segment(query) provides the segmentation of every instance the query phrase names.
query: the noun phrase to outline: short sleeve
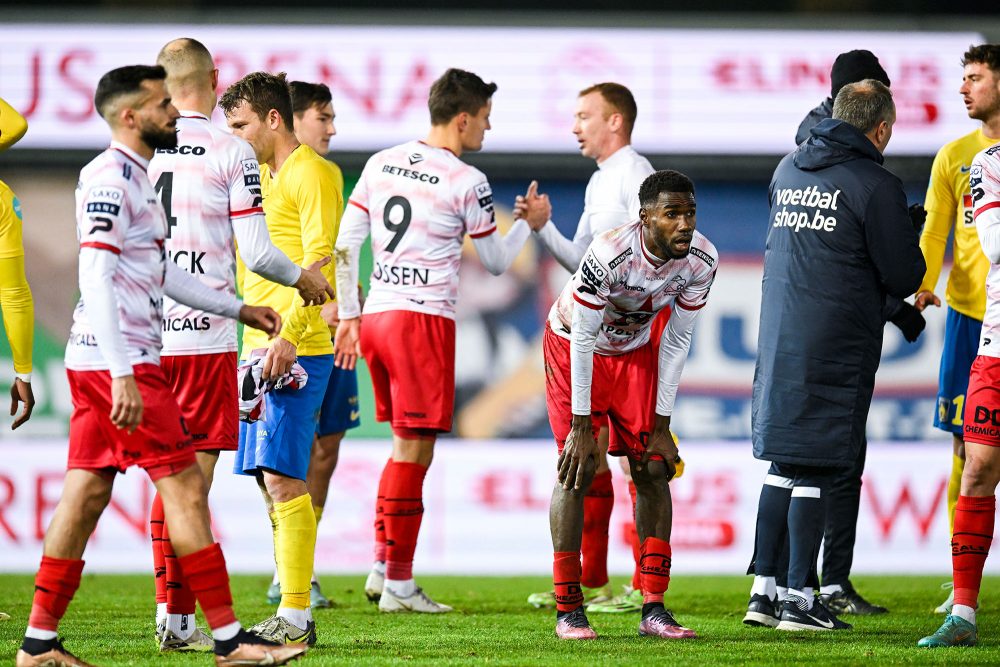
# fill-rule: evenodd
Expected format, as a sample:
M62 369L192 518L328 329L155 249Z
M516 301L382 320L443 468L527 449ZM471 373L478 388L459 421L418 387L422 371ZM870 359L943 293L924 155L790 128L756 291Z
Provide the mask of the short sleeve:
M230 218L233 219L263 213L260 168L252 148L248 143L240 141L238 150L234 154L235 159L231 161L226 179L229 192L229 204Z
M481 238L489 235L496 231L496 224L492 189L485 176L477 170L472 170L469 176L461 181L459 194L461 205L461 215L465 223L467 233L473 238Z
M612 272L608 267L607 263L601 259L592 244L584 256L579 268L571 280L574 300L582 305L595 310L601 310L605 308L613 281Z
M694 247L690 249L689 254L694 256L694 261L698 263L699 269L678 296L675 302L677 306L686 310L699 310L706 305L710 290L715 279L718 263L718 256L714 247L710 246L706 249Z
M131 214L126 197L126 190L120 182L113 184L93 184L84 186L78 217L78 234L81 246L107 250L119 255L124 245L124 240L131 221Z

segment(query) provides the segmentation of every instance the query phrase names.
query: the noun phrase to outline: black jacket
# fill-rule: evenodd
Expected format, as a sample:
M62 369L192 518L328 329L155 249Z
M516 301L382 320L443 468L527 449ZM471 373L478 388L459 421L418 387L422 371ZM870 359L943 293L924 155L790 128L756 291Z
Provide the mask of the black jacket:
M796 145L800 145L810 137L810 130L823 120L827 119L832 117L833 99L828 97L816 107L809 112L800 124L795 136L795 141Z
M826 119L813 128L810 138L778 164L769 191L771 208L765 260L757 360L752 400L752 436L755 457L771 461L812 466L841 467L853 465L865 436L865 427L881 351L884 304L887 294L902 298L916 291L926 267L908 213L901 180L882 167L882 155L859 130L839 120Z

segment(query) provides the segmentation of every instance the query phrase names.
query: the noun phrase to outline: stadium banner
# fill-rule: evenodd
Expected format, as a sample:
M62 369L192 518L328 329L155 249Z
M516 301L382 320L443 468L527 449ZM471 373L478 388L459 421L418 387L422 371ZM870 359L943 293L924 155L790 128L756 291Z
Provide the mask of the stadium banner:
M470 441L441 440L425 484L425 516L416 558L418 573L494 575L550 573L551 551L547 517L556 459L553 442L538 440ZM915 444L870 444L863 488L853 571L857 573L949 573L951 568L945 498L951 455L950 440ZM684 477L671 483L674 511L672 544L674 577L694 573L743 574L752 555L757 501L767 465L752 458L749 442L681 442L680 451L687 464ZM0 442L0 572L31 572L38 566L43 534L59 496L66 452L65 440ZM344 442L317 541L316 566L319 572L359 573L371 566L374 504L378 477L390 450L388 442L349 439ZM233 454L222 454L210 498L215 535L224 547L229 568L241 572L269 572L273 566L270 525L253 479L230 474ZM89 571L142 572L151 568L148 517L154 490L143 472L135 468L116 482L113 498L85 554ZM613 462L616 503L612 518L609 562L612 573L630 573L632 560L626 529L631 506L618 465ZM1000 560L990 559L986 571L1000 573Z
M287 71L292 79L326 82L333 90L340 150L375 151L425 134L427 122L426 99L430 83L448 67L466 68L499 85L492 109L493 129L485 141L487 151L573 153L578 149L570 130L577 91L598 81L618 81L633 89L639 110L634 143L641 152L652 154L784 154L793 148L794 131L805 114L830 94L829 71L836 54L859 47L874 51L890 76L899 116L888 154L933 155L941 145L969 131L969 122L958 93L962 72L960 58L969 45L986 41L975 32L566 28L548 27L310 26L260 25L4 23L0 28L0 95L29 118L31 129L18 148L100 148L108 142L107 128L94 112L93 92L100 75L116 66L154 62L159 47L174 37L187 36L202 40L216 56L222 89L252 70Z

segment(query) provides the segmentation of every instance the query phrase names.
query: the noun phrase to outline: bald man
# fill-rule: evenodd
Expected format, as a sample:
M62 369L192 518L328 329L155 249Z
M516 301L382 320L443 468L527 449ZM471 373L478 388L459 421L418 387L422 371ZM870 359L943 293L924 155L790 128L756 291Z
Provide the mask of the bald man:
M158 150L150 163L148 175L167 213L166 249L170 260L213 289L235 296L234 239L246 268L277 284L296 287L306 304L321 304L334 293L316 265L307 269L295 265L271 243L263 213L258 162L250 144L211 124L210 118L217 102L218 71L209 50L197 40L182 38L171 41L161 49L156 62L167 70L166 86L181 116L177 121L178 147ZM236 327L232 321L165 299L164 308L162 366L194 442L198 464L210 486L219 452L238 448L237 344ZM150 523L156 576L157 638L161 651L210 650L213 642L194 624L195 600L172 552L159 496L154 500Z

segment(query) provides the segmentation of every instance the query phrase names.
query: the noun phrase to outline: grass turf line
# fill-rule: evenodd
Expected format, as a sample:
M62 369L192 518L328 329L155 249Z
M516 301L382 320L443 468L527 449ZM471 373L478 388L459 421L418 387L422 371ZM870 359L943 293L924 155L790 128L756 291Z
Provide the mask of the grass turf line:
M338 606L316 612L320 643L298 665L381 664L430 665L488 663L501 665L660 664L794 664L1000 664L1000 620L992 610L1000 596L1000 577L985 578L979 647L968 649L916 649L915 641L936 629L944 618L931 612L947 595L938 588L945 577L856 577L855 585L869 600L890 607L891 614L877 617L844 617L855 625L854 631L823 633L781 633L768 629L747 627L742 624L751 578L682 576L673 577L666 602L681 623L698 631L698 640L671 641L637 637L638 615L592 614L591 621L601 638L592 642L565 642L553 638L554 612L534 610L524 602L528 594L552 587L545 577L420 577L420 582L431 596L461 611L440 616L381 614L364 597L362 576L322 576L324 591ZM153 642L153 576L87 575L59 630L70 651L97 665L207 665L212 659L206 654L159 654ZM0 575L0 610L10 614L11 620L0 622L0 664L10 664L26 625L34 581L27 575ZM239 617L248 627L274 612L263 600L269 576L234 576L233 590Z

